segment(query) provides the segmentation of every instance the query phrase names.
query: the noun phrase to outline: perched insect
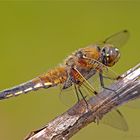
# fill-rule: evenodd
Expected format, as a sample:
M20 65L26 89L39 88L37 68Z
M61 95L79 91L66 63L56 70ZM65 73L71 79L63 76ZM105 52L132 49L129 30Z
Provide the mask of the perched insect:
M125 44L129 36L129 32L126 30L124 30L115 34L114 34L106 39L105 39L103 43L90 45L84 48L81 48L73 53L73 54L66 59L63 65L59 66L52 70L48 71L48 72L37 77L25 83L19 85L15 87L1 91L0 94L0 100L4 99L19 95L23 93L25 93L42 88L47 88L56 86L60 84L62 85L62 90L64 90L72 86L74 86L75 90L78 100L79 100L79 96L80 94L84 100L83 92L82 94L81 88L84 87L88 89L88 91L93 92L91 93L97 94L97 93L87 80L93 76L96 74L94 73L99 73L100 81L102 87L107 89L104 84L104 77L106 78L115 79L116 77L112 75L110 77L103 74L105 73L109 74L110 72L109 68L107 67L112 67L120 58L120 53L118 49L121 46Z
M104 83L104 78L113 79L117 79L116 75L112 74L111 70L108 68L111 67L117 63L120 58L120 54L119 49L121 46L125 44L129 36L129 32L127 30L123 30L123 31L117 33L107 38L101 43L90 45L84 48L81 48L73 53L72 55L67 58L61 66L56 67L56 68L51 70L46 73L39 76L25 83L24 83L12 88L6 89L0 92L0 100L5 99L22 94L27 93L31 91L40 89L41 88L48 88L53 87L59 85L63 86L62 87L61 91L66 91L64 90L71 88L69 87L74 87L74 90L78 99L83 98L87 104L84 94L83 96L83 88L87 90L86 91L96 95L97 91L91 85L88 81L92 76L93 78L95 74L99 74L100 83L102 87L108 90L112 90L106 87ZM108 119L108 116L105 122L105 123L122 130L127 130L127 125L121 113L120 113L118 109L117 111L113 111L113 113L111 113L111 118L112 116L113 120Z

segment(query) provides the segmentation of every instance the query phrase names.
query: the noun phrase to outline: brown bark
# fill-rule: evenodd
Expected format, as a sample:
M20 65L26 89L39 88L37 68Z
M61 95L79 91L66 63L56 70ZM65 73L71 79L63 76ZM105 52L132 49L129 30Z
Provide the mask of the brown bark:
M94 122L98 123L104 116L107 113L111 111L117 107L123 104L132 100L134 100L140 97L140 78L139 80L140 74L140 64L138 64L138 65L124 73L119 79L112 84L112 85L108 87L112 89L117 92L116 93L108 90L105 90L96 96L94 96L87 101L88 103L88 107L84 100L82 100L64 113L48 123L48 124L41 129L33 132L25 139L27 140L67 140L69 139L76 133L81 129L88 125L89 123Z

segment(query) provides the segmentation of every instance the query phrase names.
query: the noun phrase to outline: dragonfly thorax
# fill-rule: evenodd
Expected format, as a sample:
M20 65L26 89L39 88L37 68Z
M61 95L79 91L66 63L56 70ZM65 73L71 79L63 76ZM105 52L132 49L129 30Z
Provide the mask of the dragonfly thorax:
M120 53L118 49L114 47L112 46L114 45L106 44L101 50L101 55L102 63L105 64L105 65L110 67L114 65L120 58Z
M73 67L77 66L75 67L85 67L89 66L88 62L91 61L88 59L93 59L98 60L100 57L100 52L99 48L95 45L90 45L90 46L83 48L80 49L75 52L65 60L65 64L68 66Z

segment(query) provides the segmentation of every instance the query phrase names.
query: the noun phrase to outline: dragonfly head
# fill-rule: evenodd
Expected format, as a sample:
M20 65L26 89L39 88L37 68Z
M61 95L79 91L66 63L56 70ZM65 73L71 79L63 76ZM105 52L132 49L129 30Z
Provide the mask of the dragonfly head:
M112 46L114 45L106 44L101 50L101 55L102 63L105 64L105 65L110 67L114 65L120 58L120 53L118 49L114 47Z

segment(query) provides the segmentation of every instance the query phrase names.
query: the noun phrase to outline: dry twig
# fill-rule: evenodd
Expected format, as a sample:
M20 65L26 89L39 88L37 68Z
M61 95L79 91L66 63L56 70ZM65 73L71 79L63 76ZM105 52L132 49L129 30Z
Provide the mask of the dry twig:
M70 139L73 135L90 123L93 122L98 122L105 114L109 112L113 109L125 103L138 98L140 97L140 78L139 80L140 74L140 64L138 64L138 65L131 69L121 76L122 77L111 85L110 88L116 91L118 93L116 94L108 90L103 91L97 96L92 97L92 98L87 101L89 105L89 109L87 109L87 107L86 103L82 100L67 111L50 122L44 127L41 129L33 132L25 139L28 140L66 140Z

